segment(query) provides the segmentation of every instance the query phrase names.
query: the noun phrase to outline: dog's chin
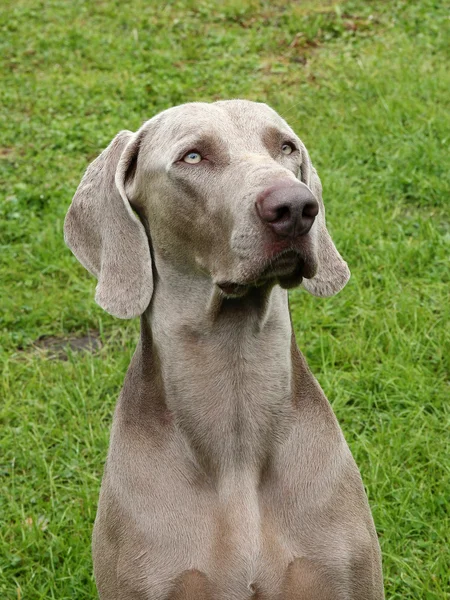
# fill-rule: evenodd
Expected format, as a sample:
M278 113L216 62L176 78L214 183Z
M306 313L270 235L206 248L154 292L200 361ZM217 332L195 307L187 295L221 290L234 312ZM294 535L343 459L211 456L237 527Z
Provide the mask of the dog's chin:
M317 270L317 262L311 259L305 259L301 255L294 251L290 251L281 254L265 263L253 274L242 281L232 281L218 282L217 285L225 297L234 298L239 298L244 296L253 288L270 287L278 283L284 289L290 289L299 286L302 282L303 278L309 279L313 277Z
M288 251L273 259L266 268L263 273L263 277L268 278L272 278L284 289L290 289L299 286L302 282L303 278L310 278L315 275L317 268L316 262L309 258L306 258L295 251Z
M291 289L297 287L302 283L303 279L303 274L301 269L297 269L292 274L288 275L278 276L278 283L282 289Z

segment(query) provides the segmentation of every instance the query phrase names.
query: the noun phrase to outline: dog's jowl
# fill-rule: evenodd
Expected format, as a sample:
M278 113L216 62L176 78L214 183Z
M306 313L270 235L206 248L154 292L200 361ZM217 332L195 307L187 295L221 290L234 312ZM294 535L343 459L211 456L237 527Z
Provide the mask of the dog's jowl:
M383 590L379 545L360 475L329 404L296 345L290 320L287 289L299 285L318 297L337 294L347 283L350 273L327 231L320 181L303 143L278 114L264 104L234 100L214 103L191 103L166 110L146 122L136 133L122 130L87 170L77 190L65 221L65 240L78 259L97 279L96 300L103 309L120 318L141 317L141 335L117 404L93 537L94 572L101 600L382 600Z

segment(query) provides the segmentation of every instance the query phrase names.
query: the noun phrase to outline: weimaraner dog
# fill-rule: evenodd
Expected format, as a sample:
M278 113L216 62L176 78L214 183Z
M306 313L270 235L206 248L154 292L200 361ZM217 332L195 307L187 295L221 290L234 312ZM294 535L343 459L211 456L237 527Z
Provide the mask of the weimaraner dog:
M81 263L98 278L96 300L107 312L124 319L141 315L141 336L117 404L93 537L94 572L101 600L379 600L384 598L379 545L360 474L328 402L297 347L290 320L287 289L300 284L315 296L332 296L345 286L350 273L327 232L320 181L303 143L281 117L265 104L239 100L210 103L191 103L169 109L146 122L136 133L123 130L88 168L75 195L65 222L65 240Z

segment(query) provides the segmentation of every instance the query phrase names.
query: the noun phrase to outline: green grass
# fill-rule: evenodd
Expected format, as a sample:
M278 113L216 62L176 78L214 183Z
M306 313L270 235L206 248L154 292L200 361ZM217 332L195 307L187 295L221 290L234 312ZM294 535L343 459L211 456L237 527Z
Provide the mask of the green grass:
M299 289L290 295L298 342L334 407L366 483L382 547L387 599L450 599L448 569L449 525L449 279L450 229L448 159L449 121L448 4L431 0L322 2L177 0L167 1L102 2L17 0L3 5L0 24L0 53L3 75L0 93L1 277L2 281L1 354L4 371L2 386L2 478L0 548L0 597L10 600L95 598L90 555L90 537L113 409L137 335L137 322L119 322L94 305L94 282L65 247L62 238L63 217L85 167L121 128L136 130L142 121L165 108L185 101L240 97L267 102L284 115L302 137L322 178L330 226L337 244L352 269L352 280L338 297L316 300ZM97 353L69 354L67 361L53 360L32 346L40 336L84 335L89 329L99 329L104 347Z

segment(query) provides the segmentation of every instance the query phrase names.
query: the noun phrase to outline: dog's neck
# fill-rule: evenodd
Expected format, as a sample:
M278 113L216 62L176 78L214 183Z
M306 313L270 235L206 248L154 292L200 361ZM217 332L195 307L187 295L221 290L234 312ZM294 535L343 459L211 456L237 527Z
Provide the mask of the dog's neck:
M176 424L183 432L204 468L215 473L262 468L274 444L285 428L291 408L291 326L286 292L279 287L251 289L243 298L227 299L208 277L194 278L166 267L157 282L151 307L146 316L150 325L154 347L160 359L165 402Z

